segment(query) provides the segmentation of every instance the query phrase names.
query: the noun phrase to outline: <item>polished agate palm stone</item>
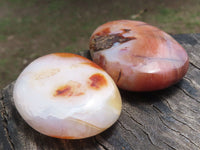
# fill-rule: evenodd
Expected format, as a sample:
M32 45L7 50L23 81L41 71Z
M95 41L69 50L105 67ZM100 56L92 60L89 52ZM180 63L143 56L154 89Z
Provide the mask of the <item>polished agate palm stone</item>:
M14 102L18 111L25 121L33 128L43 134L57 138L70 139L79 139L89 137L98 134L111 126L119 118L122 103L119 91L111 77L100 67L91 61L83 57L74 54L64 53L54 53L56 54L51 54L38 58L25 68L18 78L15 84L13 96L14 96Z
M173 84L180 80L186 73L188 68L188 56L184 48L169 35L157 28L142 22L137 21L121 20L106 23L100 26L95 30L90 39L90 50L93 61L102 67L114 80L117 85L121 88L126 90L135 91L148 91L159 90L168 87Z

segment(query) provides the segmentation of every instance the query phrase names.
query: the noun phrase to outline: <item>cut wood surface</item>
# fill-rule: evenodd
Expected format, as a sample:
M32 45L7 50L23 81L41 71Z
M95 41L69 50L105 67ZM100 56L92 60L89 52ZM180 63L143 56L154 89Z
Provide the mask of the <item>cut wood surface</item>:
M29 126L21 117L14 106L12 94L14 82L9 85L0 91L0 150L50 150L94 150L96 149L101 150L105 149L106 150L151 150L164 149L175 150L173 149L182 150L200 150L200 34L184 34L182 35L175 35L174 38L187 50L190 60L190 64L189 69L185 77L178 83L164 90L153 92L141 92L139 93L120 90L123 101L123 109L120 118L113 126L97 136L80 140L65 140L53 138L40 134ZM87 51L81 54L89 57Z

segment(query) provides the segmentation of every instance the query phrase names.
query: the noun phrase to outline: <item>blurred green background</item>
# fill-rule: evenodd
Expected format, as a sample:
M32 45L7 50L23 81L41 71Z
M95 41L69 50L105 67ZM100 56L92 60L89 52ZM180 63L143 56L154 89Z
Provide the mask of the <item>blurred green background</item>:
M19 74L23 69L27 65L33 60L40 56L55 52L70 52L75 53L75 52L88 49L89 38L93 31L100 25L108 21L122 19L140 20L156 26L170 34L195 33L200 33L200 0L139 0L61 0L0 0L0 89L16 79Z

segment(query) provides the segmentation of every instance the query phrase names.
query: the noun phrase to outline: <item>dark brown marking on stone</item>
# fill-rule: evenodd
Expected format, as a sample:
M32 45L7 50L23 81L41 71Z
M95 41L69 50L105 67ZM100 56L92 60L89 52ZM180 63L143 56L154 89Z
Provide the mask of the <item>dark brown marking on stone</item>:
M67 96L65 95L71 96L72 95L72 91L70 90L72 90L71 86L67 85L62 87L61 87L57 89L54 95L55 96Z
M135 40L137 38L133 37L125 37L120 33L116 33L118 34L102 35L95 35L92 40L90 46L90 50L91 48L94 52L102 50L111 48L113 45L113 44L118 42L119 43L124 43L131 40Z
M117 82L118 84L119 79L120 80L122 73L120 69L118 76L116 84Z
M131 31L131 29L122 29L122 31L126 33Z
M75 81L70 81L65 85L61 86L56 89L53 95L56 97L66 97L64 96L68 97L75 96L79 96L84 95L84 92L81 88L81 84Z

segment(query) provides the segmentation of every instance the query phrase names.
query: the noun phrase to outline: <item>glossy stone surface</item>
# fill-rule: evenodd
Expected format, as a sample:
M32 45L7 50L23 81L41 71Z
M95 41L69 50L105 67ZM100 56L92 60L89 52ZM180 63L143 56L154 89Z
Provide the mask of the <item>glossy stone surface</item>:
M32 127L36 130L46 135L58 138L69 139L79 139L89 137L97 134L109 128L118 118L120 114L122 105L121 98L119 91L111 77L101 68L91 61L83 57L74 54L64 53L56 53L44 56L37 59L27 66L20 75L17 80L14 87L14 102L18 111L24 120Z
M90 39L90 51L94 62L101 66L114 80L117 85L121 88L126 90L135 91L148 91L159 90L168 87L173 84L179 81L187 72L189 63L187 54L183 47L171 37L171 36L157 28L140 21L119 20L106 23L100 26L95 30Z

